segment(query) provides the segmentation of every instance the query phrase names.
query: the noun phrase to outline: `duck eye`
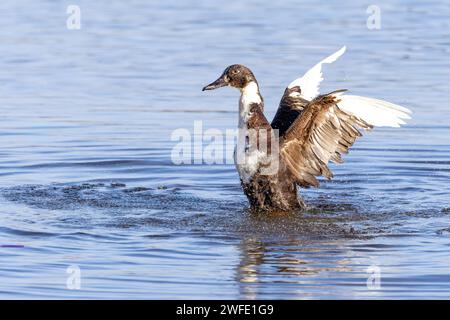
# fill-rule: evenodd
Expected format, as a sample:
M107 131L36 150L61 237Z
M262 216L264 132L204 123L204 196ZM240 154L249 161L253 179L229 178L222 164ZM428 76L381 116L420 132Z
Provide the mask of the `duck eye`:
M235 70L233 70L232 73L233 74L235 75L239 73L241 71L237 69Z

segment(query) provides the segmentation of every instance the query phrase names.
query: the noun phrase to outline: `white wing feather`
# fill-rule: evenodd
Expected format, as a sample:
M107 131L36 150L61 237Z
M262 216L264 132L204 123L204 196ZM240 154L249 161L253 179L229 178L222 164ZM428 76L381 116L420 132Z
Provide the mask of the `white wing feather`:
M405 124L404 120L411 119L412 112L408 109L392 103L377 99L359 96L341 94L338 99L342 100L337 104L340 109L345 112L355 116L374 126L401 127L399 126Z
M319 93L319 85L323 79L322 68L322 64L327 63L331 63L337 60L345 51L346 47L344 46L339 50L325 59L318 63L304 74L302 77L295 80L289 84L288 88L299 86L301 90L301 95L304 99L311 100L316 97Z

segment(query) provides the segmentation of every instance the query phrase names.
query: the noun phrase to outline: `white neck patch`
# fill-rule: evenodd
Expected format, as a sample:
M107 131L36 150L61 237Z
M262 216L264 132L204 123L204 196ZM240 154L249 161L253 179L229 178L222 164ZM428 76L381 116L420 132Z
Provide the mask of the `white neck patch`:
M259 88L256 82L252 81L246 85L242 90L241 88L241 94L239 106L239 125L240 127L247 122L251 114L250 109L251 104L255 103L260 104L262 103L261 97L259 93Z

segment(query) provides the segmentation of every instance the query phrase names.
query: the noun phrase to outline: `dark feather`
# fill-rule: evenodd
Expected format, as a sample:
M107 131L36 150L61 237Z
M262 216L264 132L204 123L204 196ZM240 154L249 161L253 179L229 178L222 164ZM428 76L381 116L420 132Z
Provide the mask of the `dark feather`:
M294 122L303 111L309 102L308 100L304 99L299 96L291 96L291 93L300 93L300 87L294 87L292 88L286 88L274 118L271 124L272 128L279 130L279 137L283 136L288 129Z

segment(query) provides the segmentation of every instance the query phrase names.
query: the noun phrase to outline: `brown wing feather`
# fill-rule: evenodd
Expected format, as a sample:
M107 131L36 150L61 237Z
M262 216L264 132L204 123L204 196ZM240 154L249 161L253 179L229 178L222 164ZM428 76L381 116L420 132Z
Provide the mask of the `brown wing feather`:
M272 128L279 130L279 137L283 136L284 134L292 124L299 116L303 112L304 108L308 105L309 101L304 99L299 96L300 89L298 86L291 88L286 88L274 118L271 124ZM290 95L293 93L299 93L297 94Z
M323 176L330 179L334 176L327 165L329 161L336 163L343 163L341 155L347 153L349 149L358 137L362 136L359 129L370 129L373 127L361 119L355 117L344 112L336 105L339 101L336 93L342 91L337 91L328 94L319 96L309 103L306 107L302 115L295 120L295 121L285 133L280 142L280 152L291 173L295 176L299 185L306 187L320 185L315 176Z

